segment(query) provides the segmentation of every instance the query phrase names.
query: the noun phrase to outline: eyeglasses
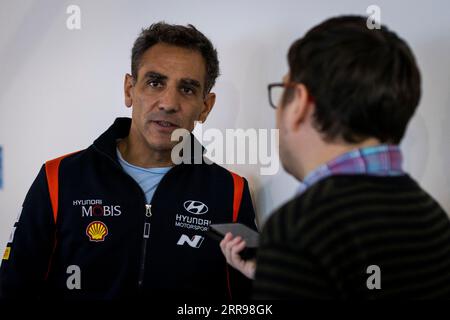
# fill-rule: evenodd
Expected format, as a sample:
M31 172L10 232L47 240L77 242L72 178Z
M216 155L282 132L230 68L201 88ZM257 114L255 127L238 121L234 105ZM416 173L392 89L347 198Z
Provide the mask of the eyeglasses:
M282 99L285 91L285 88L288 88L293 87L297 85L297 83L291 82L287 83L272 83L268 85L268 89L269 101L271 107L275 109L276 109L281 102Z

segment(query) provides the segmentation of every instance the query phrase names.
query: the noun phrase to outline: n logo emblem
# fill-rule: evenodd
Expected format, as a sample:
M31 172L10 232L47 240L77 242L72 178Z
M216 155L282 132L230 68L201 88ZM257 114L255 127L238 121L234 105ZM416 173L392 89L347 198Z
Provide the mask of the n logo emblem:
M183 245L186 243L190 246L194 248L199 248L201 245L204 239L204 237L197 235L196 235L191 238L184 234L183 233L177 243L177 245Z

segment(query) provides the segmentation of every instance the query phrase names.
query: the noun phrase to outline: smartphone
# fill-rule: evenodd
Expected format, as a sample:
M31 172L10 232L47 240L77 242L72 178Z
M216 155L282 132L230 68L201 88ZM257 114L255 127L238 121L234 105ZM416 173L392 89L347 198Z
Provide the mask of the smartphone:
M243 224L239 223L227 223L223 224L212 224L209 226L208 235L212 238L221 241L228 232L231 232L234 237L239 236L244 239L246 243L246 247L240 252L240 256L245 260L253 258L256 256L256 252L259 244L259 233L250 228Z

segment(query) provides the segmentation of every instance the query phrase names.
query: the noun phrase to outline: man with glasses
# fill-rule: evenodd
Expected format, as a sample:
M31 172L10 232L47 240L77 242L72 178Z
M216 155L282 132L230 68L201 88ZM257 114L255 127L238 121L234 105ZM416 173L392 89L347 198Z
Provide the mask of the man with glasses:
M447 215L437 202L420 187L402 168L402 155L399 145L420 98L420 75L414 56L406 43L386 27L370 30L366 26L366 18L355 16L343 16L327 20L307 32L304 37L294 42L288 52L289 73L283 78L283 82L269 85L269 102L276 110L276 122L280 132L280 157L285 170L306 185L306 190L284 205L272 215L264 227L256 260L242 260L238 254L246 245L241 238L227 234L220 244L229 264L254 280L254 297L261 299L311 299L450 298L450 223Z

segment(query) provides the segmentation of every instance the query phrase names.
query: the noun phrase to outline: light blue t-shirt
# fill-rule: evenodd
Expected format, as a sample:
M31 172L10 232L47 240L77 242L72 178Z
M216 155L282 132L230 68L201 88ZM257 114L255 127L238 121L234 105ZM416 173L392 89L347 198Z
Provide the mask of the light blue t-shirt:
M151 203L152 198L156 189L164 175L173 167L144 168L140 167L131 164L124 160L118 148L117 149L117 156L120 164L126 173L132 177L139 185L145 194L147 203Z

